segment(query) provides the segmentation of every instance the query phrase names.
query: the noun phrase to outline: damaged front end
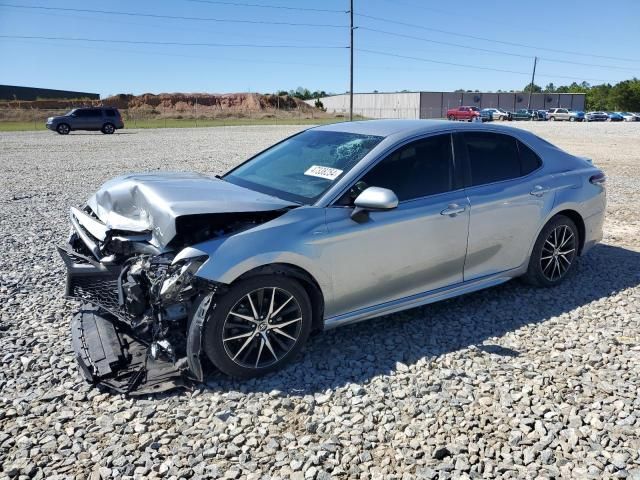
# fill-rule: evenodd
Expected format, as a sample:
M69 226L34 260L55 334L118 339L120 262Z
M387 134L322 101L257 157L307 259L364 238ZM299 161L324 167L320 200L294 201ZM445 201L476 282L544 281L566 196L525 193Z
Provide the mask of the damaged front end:
M234 214L229 213L196 215L175 219L175 236L166 246L154 243L151 231L129 231L106 226L87 205L84 209L71 208L72 233L67 244L57 248L67 268L66 295L88 304L71 320L72 343L81 372L91 383L105 386L117 392L128 394L157 393L186 385L190 380L203 381L204 369L201 360L201 333L215 297L225 286L197 277L196 272L208 258L203 252L189 246L196 242L232 234L282 215L281 211Z

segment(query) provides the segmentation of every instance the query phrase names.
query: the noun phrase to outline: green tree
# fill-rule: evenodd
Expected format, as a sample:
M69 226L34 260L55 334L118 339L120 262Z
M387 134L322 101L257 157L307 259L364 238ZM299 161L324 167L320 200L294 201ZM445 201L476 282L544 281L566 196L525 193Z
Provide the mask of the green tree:
M527 93L531 91L533 93L538 93L542 92L542 88L538 85L529 83L526 86L522 91Z
M623 111L640 111L640 80L634 77L633 79L620 82L613 87L611 94L611 102L614 108Z
M593 85L586 93L585 108L590 111L611 110L611 98L612 86L609 84Z

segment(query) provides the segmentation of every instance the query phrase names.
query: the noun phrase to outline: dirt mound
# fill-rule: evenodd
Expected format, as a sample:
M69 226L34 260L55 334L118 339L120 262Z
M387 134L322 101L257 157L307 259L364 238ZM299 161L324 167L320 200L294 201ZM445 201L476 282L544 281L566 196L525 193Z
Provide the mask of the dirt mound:
M157 111L158 113L169 114L194 110L197 105L198 112L215 111L229 113L256 113L265 112L276 109L281 110L294 110L305 113L311 112L316 109L299 99L288 95L279 96L271 94L245 93L213 94L197 93L193 94L177 93L166 93L156 94L146 93L141 95L119 94L99 100L78 99L74 100L56 100L14 101L0 102L0 107L6 108L31 109L51 109L106 105L125 110Z
M310 112L314 109L302 100L286 95L282 96L253 93L207 94L199 93L195 94L173 93L152 94L147 93L137 96L123 94L105 98L101 103L124 109L155 109L163 112L192 110L196 107L204 111L212 109L233 112L262 112L273 109L290 110L299 110L305 112Z

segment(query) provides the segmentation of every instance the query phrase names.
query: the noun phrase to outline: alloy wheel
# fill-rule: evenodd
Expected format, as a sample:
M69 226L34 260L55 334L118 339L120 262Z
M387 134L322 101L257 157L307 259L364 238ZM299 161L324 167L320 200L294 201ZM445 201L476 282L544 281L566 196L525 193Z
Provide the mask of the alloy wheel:
M69 126L65 124L60 124L57 128L58 133L63 134L68 134L70 130Z
M250 292L244 296L229 310L222 329L222 338L225 351L227 355L233 362L242 367L255 369L268 367L279 361L291 351L298 341L302 330L302 310L294 295L284 289L276 287L265 287Z
M542 248L542 253L540 259L540 264L543 275L549 280L553 282L565 276L572 264L576 254L576 238L570 227L566 225L559 225L551 231Z

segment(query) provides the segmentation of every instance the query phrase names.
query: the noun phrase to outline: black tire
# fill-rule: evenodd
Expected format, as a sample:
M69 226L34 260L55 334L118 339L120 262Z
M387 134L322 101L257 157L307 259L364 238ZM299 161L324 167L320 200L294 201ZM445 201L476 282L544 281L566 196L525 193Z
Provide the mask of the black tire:
M455 116L451 115L447 117L449 118L448 119L451 121L455 121Z
M573 117L570 117L569 121L571 122L575 122L576 120L576 118L572 116Z
M112 134L114 133L116 129L114 125L111 123L107 123L105 124L104 124L101 130L103 134Z
M555 121L556 120L555 117L551 116L550 118L549 116L549 121Z
M60 123L56 128L57 133L63 135L65 135L69 134L70 130L70 126L68 124L64 123Z
M260 376L281 368L297 355L306 342L312 327L312 312L311 303L305 290L296 280L280 275L264 275L248 278L233 285L218 301L214 309L209 314L204 327L203 346L210 361L222 372L232 377L245 378ZM283 304L279 315L271 319L267 315L271 298L269 291L274 292L274 305ZM237 312L246 317L239 319ZM286 300L287 296L292 296L293 300ZM252 312L257 312L258 322L255 316ZM248 316L255 320L244 319ZM261 297L259 291L264 291Z
M522 278L531 285L542 287L551 287L562 283L572 272L575 264L580 243L579 232L574 222L569 218L563 215L557 215L550 220L541 231L535 244L531 255L527 272ZM554 243L553 235L558 234L555 241L558 245L562 244L559 249L550 247ZM558 237L564 234L568 235L565 237ZM570 231L572 237L568 236ZM564 254L561 252L569 252Z

